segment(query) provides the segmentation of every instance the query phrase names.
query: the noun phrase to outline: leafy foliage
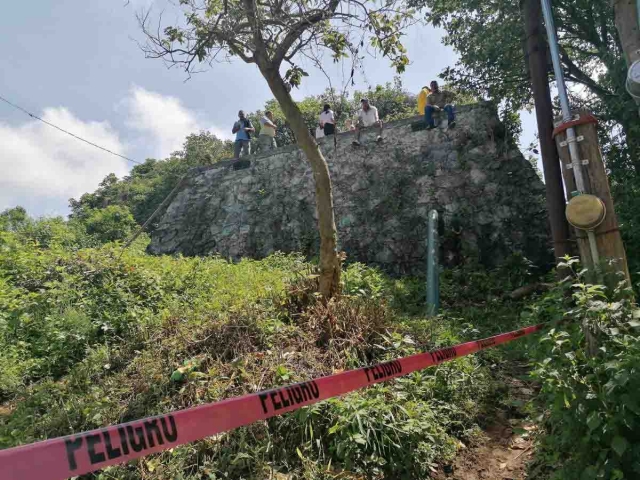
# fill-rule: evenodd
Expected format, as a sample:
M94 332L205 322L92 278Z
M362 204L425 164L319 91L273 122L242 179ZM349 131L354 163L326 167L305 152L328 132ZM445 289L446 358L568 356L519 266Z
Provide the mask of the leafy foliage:
M209 132L189 135L185 141L182 150L175 152L165 160L148 159L144 164L134 166L129 175L120 180L112 173L104 178L95 192L85 194L79 199L70 199L70 205L72 212L71 218L77 219L83 222L92 215L94 210L105 208L112 205L119 205L128 208L138 224L144 223L174 187L182 176L192 167L211 165L221 160L232 156L232 142L220 140Z
M10 410L0 415L0 446L5 447L70 433L238 395L275 385L285 384L451 344L479 334L468 320L454 315L446 322L404 316L407 310L424 311L420 281L394 280L359 263L348 266L343 277L346 296L327 302L316 302L313 269L298 256L277 254L258 262L246 260L233 264L218 258L151 257L143 253L146 240L140 239L123 256L113 243L86 248L82 242L95 241L77 218L67 222L59 221L45 244L32 240L50 221L21 219L19 211L7 213L19 227L1 231L0 280L0 397ZM94 478L260 478L266 470L292 474L302 478L331 478L334 474L392 478L423 478L456 453L460 439L468 443L476 436L478 418L491 398L489 368L481 356L469 357L280 417L133 462L95 474ZM494 318L479 328L496 329ZM307 304L291 300L305 292Z
M640 473L640 405L637 394L640 384L640 323L626 291L617 289L609 294L603 286L586 284L581 281L583 272L570 277L556 287L554 291L523 314L528 322L539 320L562 322L542 337L538 348L532 352L537 360L534 376L542 383L541 398L546 435L542 439L537 471L556 471L549 476L554 479L636 479ZM592 355L583 330L588 329L596 339L598 348ZM568 268L576 266L576 259L567 262L564 266Z

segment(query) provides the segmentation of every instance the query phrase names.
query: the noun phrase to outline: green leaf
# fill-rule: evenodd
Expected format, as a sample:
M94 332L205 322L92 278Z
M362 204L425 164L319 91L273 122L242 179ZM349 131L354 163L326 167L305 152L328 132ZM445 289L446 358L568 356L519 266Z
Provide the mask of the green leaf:
M601 425L601 420L599 414L596 412L592 412L587 419L587 425L591 431L592 431Z
M631 396L627 394L623 394L621 398L622 403L624 404L626 408L627 408L637 415L640 415L640 407L639 407L637 402Z
M628 446L628 441L623 437L618 435L614 437L611 443L611 446L614 451L621 457L624 453L626 450Z
M597 475L597 471L596 467L592 466L588 466L585 470L584 469L580 477L580 480L595 480Z

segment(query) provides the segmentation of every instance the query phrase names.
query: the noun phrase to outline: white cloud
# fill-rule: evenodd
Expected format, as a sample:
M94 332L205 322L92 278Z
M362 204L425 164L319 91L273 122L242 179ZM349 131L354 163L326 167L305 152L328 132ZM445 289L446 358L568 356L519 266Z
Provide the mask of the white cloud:
M68 199L96 189L100 181L110 172L120 176L126 174L128 167L126 161L71 137L37 120L32 120L17 126L0 123L0 210L22 204L32 215L58 215L68 213ZM124 154L124 147L117 134L108 122L83 121L74 116L67 108L46 108L40 117L49 122L117 153Z
M78 198L84 193L94 191L107 174L114 173L119 177L126 175L131 165L126 161L85 143L34 119L18 125L11 125L0 122L0 211L18 205L24 206L31 215L65 215L69 213L68 198ZM209 130L220 138L231 138L231 133L222 131L183 106L178 98L159 94L140 87L133 87L123 101L118 103L126 108L119 109L129 129L118 133L109 122L83 121L65 107L48 108L40 115L43 119L89 141L122 155L130 155L138 150L157 158L166 158L171 153L181 148L186 137L201 130Z
M202 130L208 130L219 138L231 138L231 133L210 125L197 116L194 112L184 107L178 98L159 94L134 85L131 90L127 102L128 112L127 125L139 132L140 136L136 142L154 146L149 152L159 158L165 158L182 147L185 139L189 134L198 132Z

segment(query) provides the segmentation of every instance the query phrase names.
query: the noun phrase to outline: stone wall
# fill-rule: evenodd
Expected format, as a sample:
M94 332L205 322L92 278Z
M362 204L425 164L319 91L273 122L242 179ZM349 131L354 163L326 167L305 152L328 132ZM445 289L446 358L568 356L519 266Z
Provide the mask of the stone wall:
M512 252L521 252L536 263L546 263L549 259L550 246L544 202L544 185L519 150L507 141L494 109L489 103L459 107L456 128L446 129L446 120L434 130L426 131L420 117L393 122L385 126L384 143L376 144L374 131L363 135L363 147L352 147L353 133L337 135L337 147L330 136L319 142L328 164L333 183L335 212L340 250L347 252L347 258L378 266L392 274L420 274L424 273L427 212L436 208L443 219L441 242L442 262L451 264L473 257L488 265L496 265ZM217 254L235 259L245 256L260 258L278 250L286 252L299 251L311 256L318 251L313 177L306 158L296 146L287 146L268 154L251 156L249 167L241 169L232 161L192 170L187 183L170 204L153 234L149 250L156 254L180 252L185 255Z

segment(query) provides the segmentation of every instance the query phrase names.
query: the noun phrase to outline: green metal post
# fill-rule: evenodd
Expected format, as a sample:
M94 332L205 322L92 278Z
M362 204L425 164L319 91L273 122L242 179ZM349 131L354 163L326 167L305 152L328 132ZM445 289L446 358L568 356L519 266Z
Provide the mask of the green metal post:
M437 225L438 221L438 214L436 210L431 210L428 215L427 255L427 277L426 281L427 293L427 316L436 316L439 308L439 281L438 254L439 250L438 245Z

